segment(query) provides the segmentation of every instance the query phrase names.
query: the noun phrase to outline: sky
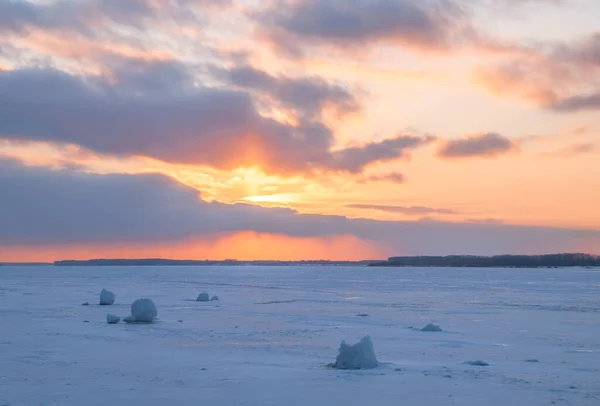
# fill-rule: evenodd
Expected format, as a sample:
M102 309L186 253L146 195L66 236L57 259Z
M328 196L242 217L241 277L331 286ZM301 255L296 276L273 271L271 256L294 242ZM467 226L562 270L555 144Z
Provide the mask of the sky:
M600 253L600 2L594 0L6 0L0 2L0 261L49 261L62 259L163 257L194 259L378 259L396 255Z

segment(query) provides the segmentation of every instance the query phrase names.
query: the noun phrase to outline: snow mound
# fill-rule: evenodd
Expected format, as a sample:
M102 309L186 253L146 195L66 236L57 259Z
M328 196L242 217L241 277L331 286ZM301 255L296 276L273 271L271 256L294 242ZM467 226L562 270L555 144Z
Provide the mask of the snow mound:
M212 301L216 301L220 299L219 298L217 295L213 295L215 296L212 296L210 300Z
M486 362L481 360L475 360L473 361L468 361L464 363L466 364L476 366L488 366L490 365Z
M347 370L368 369L375 368L379 365L375 353L373 344L369 336L365 336L361 341L353 345L349 345L343 340L339 348L339 353L333 366L333 368Z
M107 323L110 324L116 324L120 321L120 317L111 314L107 314L106 319Z
M440 326L432 323L430 323L421 329L421 331L426 332L439 332L443 331Z
M204 292L198 295L196 301L210 301L210 297L208 293Z
M100 294L100 299L99 304L102 305L110 305L114 304L115 298L115 294L112 292L105 289L102 289L101 293Z
M145 323L152 323L157 316L157 311L156 307L154 303L151 299L143 298L135 300L131 306L131 311L134 322Z

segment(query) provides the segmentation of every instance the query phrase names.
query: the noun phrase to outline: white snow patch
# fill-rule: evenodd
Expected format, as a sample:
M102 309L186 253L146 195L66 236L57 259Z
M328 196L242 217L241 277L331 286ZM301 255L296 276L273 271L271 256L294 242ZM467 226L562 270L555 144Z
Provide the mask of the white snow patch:
M339 353L334 364L332 365L334 368L347 370L366 369L370 369L375 368L379 365L375 353L373 344L369 336L365 336L361 341L353 345L349 345L343 340L339 348Z
M196 301L210 301L210 297L208 293L204 292L198 295Z
M421 331L426 332L439 332L443 331L440 326L432 323L430 323L421 329Z
M107 314L106 316L106 320L108 324L116 324L120 321L120 317L117 316L112 314Z
M100 296L99 304L102 305L110 305L114 304L115 298L115 294L112 292L105 289L102 289Z
M131 306L131 312L135 322L146 323L152 323L157 316L157 311L156 307L154 303L151 299L145 298L135 300Z

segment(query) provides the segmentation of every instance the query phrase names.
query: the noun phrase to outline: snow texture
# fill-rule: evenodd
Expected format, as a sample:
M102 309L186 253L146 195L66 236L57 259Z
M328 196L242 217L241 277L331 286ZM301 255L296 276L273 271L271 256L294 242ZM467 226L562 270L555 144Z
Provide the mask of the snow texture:
M210 297L208 293L204 292L198 295L196 301L209 301L210 299Z
M441 332L442 330L440 326L432 323L430 323L421 329L421 331L426 332Z
M106 320L108 324L116 324L120 321L120 317L111 314L107 314L106 316Z
M157 316L157 311L156 307L154 303L151 299L145 298L135 300L131 306L131 312L134 319L136 323L152 323Z
M349 345L343 340L339 348L339 353L333 366L334 368L347 370L368 369L376 368L379 365L375 353L373 344L369 336L365 336L361 341L353 345Z
M300 266L110 267L10 266L0 266L0 406L108 406L222 405L347 406L600 406L600 269L559 269L381 268L346 266ZM367 334L373 339L381 366L370 370L346 371L323 367L325 363L334 362L341 339L353 344ZM107 313L128 317L131 303L141 297L151 297L160 308L160 323L107 325L105 319ZM213 287L227 300L227 305L206 307L192 296ZM112 307L97 306L101 287L111 288L120 298ZM423 333L416 330L433 321L452 333ZM488 367L464 365L466 360L485 360ZM91 306L80 306L92 293ZM192 291L191 301L182 299ZM367 312L371 317L356 317Z
M216 301L220 299L219 298L217 295L213 295L215 296L212 296L210 300L212 301Z
M100 296L99 304L102 305L110 305L114 304L115 300L115 294L112 292L105 289L102 289Z

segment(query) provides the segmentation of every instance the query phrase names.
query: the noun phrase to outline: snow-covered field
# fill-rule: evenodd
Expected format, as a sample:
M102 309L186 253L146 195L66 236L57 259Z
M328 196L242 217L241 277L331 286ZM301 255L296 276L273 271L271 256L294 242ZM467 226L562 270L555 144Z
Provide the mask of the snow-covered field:
M313 267L121 267L101 268L14 267L0 267L0 405L162 405L377 405L589 405L600 405L600 272L587 270L440 269ZM353 344L368 333L372 339L381 365L374 370L340 371L325 367L335 360L341 339ZM107 324L106 313L129 316L131 303L139 297L152 297L158 309L158 320L151 325ZM97 306L102 287L115 292L116 300L113 306ZM200 291L219 296L219 301L195 302ZM422 332L417 330L431 322L440 325L442 332ZM471 366L465 361L484 360L490 366Z

